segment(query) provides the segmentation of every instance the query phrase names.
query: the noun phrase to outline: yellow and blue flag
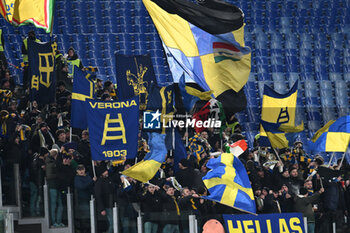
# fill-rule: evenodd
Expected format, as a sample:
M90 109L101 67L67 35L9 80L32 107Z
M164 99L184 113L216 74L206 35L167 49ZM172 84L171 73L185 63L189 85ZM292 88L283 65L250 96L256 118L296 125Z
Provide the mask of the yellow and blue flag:
M122 174L140 181L144 183L152 179L155 175L159 169L161 165L165 160L167 151L165 144L165 134L155 133L157 132L149 133L148 143L150 147L150 152L146 154L145 159L140 162L129 168L123 171Z
M96 98L95 87L95 77L90 74L79 69L74 69L74 78L72 96L71 119L71 126L75 128L86 129L88 128L88 124L86 114L86 104L85 104L87 100L91 100Z
M293 145L296 140L298 136L296 133L304 130L304 128L303 123L299 125L294 127L290 126L284 126L279 123L272 123L266 122L261 120L260 122L263 128L272 147L280 149L289 147L293 146Z
M139 100L137 96L130 99L122 101L106 101L88 100L85 102L87 110L86 113L90 138L92 160L120 160L131 159L135 157L137 153L137 145L135 144L138 140L139 118Z
M340 118L335 121L332 120L319 130L317 131L312 139L311 145L312 151L319 152L346 152L350 141L350 115L348 115Z
M183 74L180 79L178 85L182 98L182 102L183 106L187 112L191 112L192 109L197 101L202 100L209 101L212 97L210 96L214 93L211 91L203 92L193 87L186 85L185 78L185 74Z
M200 135L199 133L198 133L193 136L194 137L189 138L189 149L192 155L197 159L197 163L199 163L201 159L201 154L205 152L205 149L201 142Z
M283 139L284 135L282 131L289 132L299 132L297 131L293 131L293 127L300 129L301 126L295 127L296 121L296 108L297 104L298 84L298 80L293 86L290 91L285 94L278 93L268 86L266 84L264 87L264 92L262 104L261 118L261 122L265 123L266 127L268 127L275 133L279 132L280 133L275 135L276 137L281 136L281 139L275 138L277 140L287 142ZM267 136L268 136L264 129L263 124L261 124L260 129L260 133L259 144L263 146L269 146L270 144ZM284 130L280 128L284 126ZM304 129L298 130L300 131ZM272 136L272 134L269 135Z
M51 42L43 43L38 43L32 40L28 40L28 54L30 74L30 97L31 101L36 100L40 105L49 104L55 102L56 85L55 66L55 51L52 47L56 44Z
M0 0L0 12L3 17L10 23L16 26L27 25L25 24L31 23L35 25L36 27L44 29L48 33L50 33L52 29L53 17L53 13L55 1L53 0Z
M226 114L244 109L244 101L232 102L222 101L226 98L220 95L242 98L245 97L237 94L247 82L251 68L251 59L250 48L246 47L244 41L244 32L243 13L238 7L221 1L211 5L207 0L201 6L190 1L176 0L171 1L163 0L142 0L149 13L155 25L162 40L165 52L174 81L178 83L183 73L195 82L205 91L213 90L213 94L223 104ZM227 110L226 108L233 109L232 111ZM235 103L237 106L232 107Z
M144 111L148 101L149 89L152 83L156 83L156 80L150 56L148 55L130 55L116 54L117 86L117 95L120 100L127 99L135 96L139 96L140 105L140 109Z
M249 179L248 175L244 166L239 159L230 153L222 153L218 158L210 159L206 166L211 169L202 179L210 194L210 195L203 198L215 201L228 206L247 212L252 213L256 213L256 207L253 193Z

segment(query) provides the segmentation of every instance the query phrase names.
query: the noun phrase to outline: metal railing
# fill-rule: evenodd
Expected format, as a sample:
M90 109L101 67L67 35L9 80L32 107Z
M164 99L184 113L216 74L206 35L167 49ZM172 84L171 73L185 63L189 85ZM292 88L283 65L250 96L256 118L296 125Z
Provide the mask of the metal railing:
M14 164L13 169L13 181L15 185L15 194L16 205L12 205L4 206L3 195L3 187L1 173L1 168L0 171L0 210L5 210L7 214L3 218L6 231L4 232L14 233L14 221L18 221L18 225L33 224L40 224L42 232L53 233L73 233L75 230L75 226L73 194L69 188L66 195L67 215L67 226L63 227L52 227L50 221L50 201L48 185L45 183L43 187L43 194L44 216L40 217L24 217L23 214L22 203L21 180L19 166L18 164ZM89 203L90 213L89 217L91 233L97 233L99 213L96 213L96 202L92 194ZM120 225L123 216L121 216L119 208L115 202L112 210L113 216L113 229L114 233L119 233L124 225ZM197 216L193 215L188 215L188 225L189 233L197 233L199 232L197 220ZM144 224L142 214L139 208L134 208L138 214L133 221L137 224L137 233L144 233ZM332 232L335 233L337 229L342 227L342 226L333 222L330 227L332 228ZM304 224L305 232L308 233L308 226L307 219L304 217ZM343 223L347 224L347 218L345 218Z

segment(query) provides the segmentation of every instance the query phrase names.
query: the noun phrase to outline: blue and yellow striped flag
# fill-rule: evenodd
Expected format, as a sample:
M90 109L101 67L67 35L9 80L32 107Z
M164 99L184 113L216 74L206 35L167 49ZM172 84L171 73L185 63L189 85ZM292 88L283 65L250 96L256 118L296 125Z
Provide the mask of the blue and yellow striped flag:
M240 95L234 95L241 90L248 80L249 75L251 68L251 59L250 48L246 47L244 41L244 32L243 13L238 7L221 1L211 5L207 0L201 6L189 1L177 0L170 1L166 0L142 0L149 13L157 29L162 41L174 82L178 83L184 72L189 77L205 91L213 90L213 95L223 104L226 114L240 111L245 102L241 101L228 103L229 101L224 102L225 96L230 96L234 98L244 98ZM232 111L226 110L227 107Z
M167 150L165 144L165 134L162 134L153 132L149 134L149 138L148 143L150 147L150 151L145 157L142 161L134 165L126 170L122 172L122 174L140 181L144 183L150 180L154 177L161 165L165 161Z
M86 111L86 107L85 102L89 100L95 99L96 95L95 90L95 77L90 74L79 69L74 69L74 78L72 96L71 119L71 126L75 128L86 129L88 128L88 123L87 118L85 113Z
M244 166L239 159L230 153L224 153L217 158L210 159L206 166L211 169L203 178L203 181L208 190L210 195L203 198L215 201L228 206L247 212L252 213L256 213L256 207L253 193L249 179L248 175Z
M317 131L312 139L311 145L312 151L319 152L346 152L350 141L350 115L347 115L340 118L335 121L333 120L329 122L323 127Z
M261 120L260 122L265 132L270 143L273 148L280 148L278 149L284 148L291 147L295 141L297 137L296 131L297 132L304 131L304 127L302 122L299 126L290 126L273 123L266 122Z
M298 88L298 80L288 93L284 94L276 93L273 89L266 85L264 87L264 92L262 104L261 119L260 133L259 144L263 146L269 146L269 144L275 148L283 148L288 147L288 143L295 143L290 141L292 134L288 135L284 133L293 133L302 131L304 129L303 122L297 126L295 126L296 122L296 111ZM266 132L269 131L269 134Z

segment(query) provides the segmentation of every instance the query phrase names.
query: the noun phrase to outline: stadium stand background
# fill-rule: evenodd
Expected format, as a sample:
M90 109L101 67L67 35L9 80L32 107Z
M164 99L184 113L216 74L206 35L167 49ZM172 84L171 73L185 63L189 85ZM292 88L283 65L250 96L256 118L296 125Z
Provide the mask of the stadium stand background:
M314 1L310 0L288 1L279 0L263 1L242 1L227 1L239 6L244 11L246 24L245 31L246 44L252 49L252 68L248 83L244 88L248 101L248 105L246 111L239 113L237 117L241 124L251 146L255 136L258 132L258 125L264 84L269 85L279 92L286 92L299 79L298 111L305 124L307 135L300 134L301 141L312 136L314 132L330 120L349 114L350 64L350 0L324 0ZM57 37L59 50L63 53L67 52L70 47L74 47L85 66L97 66L99 70L98 75L101 79L115 81L115 61L114 52L125 54L141 54L150 53L157 78L165 79L170 82L171 78L170 72L166 62L160 39L152 22L141 0L107 1L73 1L57 0L54 20L53 33ZM2 26L6 44L5 53L9 62L16 65L21 63L21 54L20 50L22 39L33 26L28 26L16 28L10 25L1 17L0 21ZM37 36L43 41L48 41L50 37L42 30L36 29ZM12 73L21 76L20 71L12 68Z

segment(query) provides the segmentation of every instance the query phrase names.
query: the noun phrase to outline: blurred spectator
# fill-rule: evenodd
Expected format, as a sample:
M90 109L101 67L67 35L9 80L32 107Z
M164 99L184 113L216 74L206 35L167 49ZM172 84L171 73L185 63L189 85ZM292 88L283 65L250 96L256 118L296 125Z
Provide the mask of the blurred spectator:
M90 220L89 222L90 214L90 207L89 203L91 196L93 193L93 181L90 176L86 174L86 170L83 164L79 164L76 170L76 174L74 179L75 195L75 214L77 221L76 225L78 230L79 229L81 233L86 233L90 232Z
M108 225L107 233L113 233L113 216L112 209L114 205L116 188L110 177L109 177L107 168L105 164L101 164L101 165L96 167L97 179L94 189L95 195L96 196L97 210L98 215L103 215L101 216L107 217Z
M68 70L68 77L72 79L73 79L74 73L74 69L76 68L83 69L83 65L76 52L74 49L75 48L70 47L68 50L67 58Z
M30 181L30 215L33 216L42 216L43 214L43 190L42 190L44 183L46 166L45 168L45 161L48 155L49 155L49 151L45 148L41 147L43 148L40 148L40 152L41 153L33 155L35 156L30 168L30 177L29 175Z
M161 215L162 210L161 197L159 193L159 189L161 189L157 186L151 185L147 185L146 188L146 192L140 196L140 198L142 210L145 214L144 217L144 227L145 233L157 233L159 226L159 222Z
M174 194L175 194L175 188L171 186L166 189L166 193L162 193L162 206L163 212L162 214L165 224L162 231L164 233L178 233L180 232L179 225L180 208L177 202L177 199Z
M57 149L53 149L49 151L49 155L47 156L45 160L46 178L49 191L50 207L50 218L51 222L50 222L52 226L56 227L65 226L62 223L63 206L61 193L59 192L58 185L58 163L57 161L58 151Z
M35 132L31 142L31 148L33 152L33 153L38 152L40 147L44 147L50 150L55 142L55 140L52 134L48 128L47 124L44 122L43 122L39 124L39 129Z
M321 188L318 192L311 196L310 197L308 191L306 188L302 187L301 189L300 187L300 194L295 197L295 211L298 212L302 213L304 217L307 217L307 222L308 228L307 232L314 233L315 227L315 217L312 205L313 204L317 202L320 196L320 194L324 192L324 188Z

